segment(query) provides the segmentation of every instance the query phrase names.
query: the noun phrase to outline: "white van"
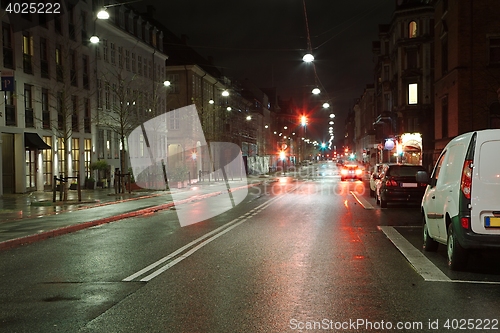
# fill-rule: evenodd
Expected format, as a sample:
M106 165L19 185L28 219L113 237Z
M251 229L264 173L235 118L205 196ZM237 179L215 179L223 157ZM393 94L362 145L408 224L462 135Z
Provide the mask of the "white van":
M452 270L459 270L466 267L469 249L500 249L500 129L491 129L472 132L461 135L451 140L443 150L438 159L430 178L425 171L418 171L416 181L428 184L421 205L423 217L423 247L425 251L436 251L439 243L447 245L448 265Z

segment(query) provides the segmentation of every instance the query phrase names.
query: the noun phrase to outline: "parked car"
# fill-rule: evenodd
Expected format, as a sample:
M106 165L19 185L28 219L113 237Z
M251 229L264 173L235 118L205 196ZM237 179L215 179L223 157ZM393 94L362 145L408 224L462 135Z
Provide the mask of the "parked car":
M391 163L384 165L380 174L380 178L377 184L375 196L377 202L382 208L386 208L389 203L399 202L400 203L412 203L416 204L420 203L424 194L427 184L421 182L417 182L416 175L418 171L425 171L425 168L420 165L404 164Z
M364 172L362 168L355 164L345 164L341 169L340 173L341 177L341 181L346 181L344 180L349 179L362 180L362 179Z
M498 153L500 149L500 129L470 132L459 136L451 140L442 151L431 174L430 179L426 172L418 172L417 180L428 184L422 200L421 207L423 218L423 247L425 251L436 251L439 244L445 244L447 248L448 266L454 270L464 269L467 263L469 251L473 249L500 249L500 166L498 162Z
M370 190L370 195L371 197L375 197L376 186L380 179L380 174L384 165L379 163L375 165L373 170L370 176L370 182L369 180Z

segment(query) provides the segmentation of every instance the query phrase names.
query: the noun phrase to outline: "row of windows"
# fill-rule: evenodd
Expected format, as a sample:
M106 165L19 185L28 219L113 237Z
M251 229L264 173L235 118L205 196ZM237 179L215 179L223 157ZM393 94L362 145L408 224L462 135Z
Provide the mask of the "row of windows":
M54 44L54 49L50 52L49 39L40 36L39 41L39 61L38 65L40 77L50 79L53 74L52 65L55 69L55 79L59 82L64 82L65 76L69 73L69 81L72 86L80 87L80 72L82 77L81 86L85 89L90 89L89 56L85 54L79 55L77 51L72 49L67 50L67 55L63 50L63 45L58 43ZM22 52L23 72L29 74L35 74L34 65L35 59L34 48L34 37L30 32L24 31L22 35ZM15 61L14 47L12 38L11 27L8 23L3 23L2 27L3 63L3 67L14 70L16 66ZM64 59L68 59L70 72L65 72L65 66ZM53 57L51 61L50 58L51 53Z
M164 74L165 70L163 64L153 64L152 56L147 57L137 54L121 46L117 46L117 44L113 42L109 42L105 38L102 42L102 49L98 46L97 53L97 58L116 66L116 65L121 69L126 69L127 71L158 82L163 82L165 76Z
M48 89L42 88L40 99L40 103L34 103L33 86L28 84L24 85L23 95L25 128L35 128L35 119L41 119L42 128L47 129L55 128L60 130L64 130L65 120L71 118L71 127L73 132L78 132L81 130L80 125L80 118L81 110L83 110L83 130L86 134L91 132L91 110L89 98L80 98L73 94L68 100L64 100L62 91L52 95ZM6 119L5 126L18 126L18 117L16 101L18 101L13 91L4 91L4 100ZM51 117L52 112L57 112L57 121ZM63 105L70 106L65 110ZM34 108L38 105L39 109Z

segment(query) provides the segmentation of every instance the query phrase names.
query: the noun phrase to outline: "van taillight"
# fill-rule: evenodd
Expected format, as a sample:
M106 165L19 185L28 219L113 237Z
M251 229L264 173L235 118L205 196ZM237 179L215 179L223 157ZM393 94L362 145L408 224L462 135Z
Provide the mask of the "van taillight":
M469 227L469 218L467 217L462 217L461 220L461 225L464 229L468 229Z
M472 174L472 170L471 166L472 164L472 160L465 160L462 172L461 183L461 190L464 195L467 199L470 199L471 195Z

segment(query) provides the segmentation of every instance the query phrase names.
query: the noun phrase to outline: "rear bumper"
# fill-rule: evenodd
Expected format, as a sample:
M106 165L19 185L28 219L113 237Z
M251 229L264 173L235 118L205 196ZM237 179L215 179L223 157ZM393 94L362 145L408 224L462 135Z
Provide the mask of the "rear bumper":
M475 233L471 230L467 230L462 228L460 224L459 218L457 215L452 221L459 242L462 247L468 249L495 249L500 250L500 235L482 234Z
M424 194L424 191L414 192L395 190L391 190L383 189L381 192L380 196L382 200L389 202L411 202L420 203Z

